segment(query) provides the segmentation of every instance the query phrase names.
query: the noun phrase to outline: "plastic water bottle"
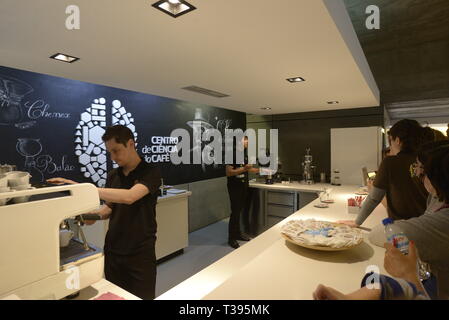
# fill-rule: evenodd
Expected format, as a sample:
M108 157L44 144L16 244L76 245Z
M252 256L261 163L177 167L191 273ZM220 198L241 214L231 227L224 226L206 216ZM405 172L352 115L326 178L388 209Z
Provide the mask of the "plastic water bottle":
M404 254L406 255L408 254L409 246L409 240L402 230L396 225L394 223L393 219L389 218L385 218L382 222L385 227L385 234L388 242L392 244L399 250Z

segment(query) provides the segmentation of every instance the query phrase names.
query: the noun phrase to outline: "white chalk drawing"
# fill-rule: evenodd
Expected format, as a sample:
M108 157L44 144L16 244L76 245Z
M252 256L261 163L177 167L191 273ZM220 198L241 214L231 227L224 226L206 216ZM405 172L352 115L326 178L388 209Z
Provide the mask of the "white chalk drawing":
M0 74L0 125L13 125L20 129L27 129L33 126L37 121L30 121L26 117L26 113L22 105L22 101L25 96L34 91L34 89L28 84L20 80Z
M25 157L24 170L28 172L37 180L37 179L41 182L45 182L45 173L52 174L59 172L67 172L74 171L75 167L67 162L67 155L63 155L60 162L56 163L54 159L51 155L45 154L42 155L43 148L40 139L32 138L19 138L16 144L16 149L19 154Z
M106 180L108 168L105 143L101 140L107 125L107 120L111 119L112 125L123 125L127 127L132 131L137 142L137 135L134 124L134 120L131 114L127 112L125 108L119 100L112 101L112 107L109 113L107 107L105 98L94 99L94 101L88 109L80 115L81 119L76 129L75 136L75 153L81 166L81 171L85 178L90 178L98 187L104 187ZM117 164L113 163L113 168L117 167Z
M232 124L232 119L225 119L219 120L218 117L213 118L216 122L216 128L203 115L203 110L200 108L196 108L194 118L192 121L188 121L187 125L193 129L193 139L197 139L200 137L202 137L206 130L211 129L216 129L220 131L223 137L226 129L229 129ZM213 150L209 151L211 152L203 153L207 158L202 161L202 171L206 172L208 167L207 163L212 163L214 157ZM201 143L194 144L190 151L193 155L194 153L201 154L206 145L206 141L201 141ZM219 165L217 163L213 163L214 169L217 169ZM222 146L224 147L226 141L222 141ZM221 149L224 150L224 148Z

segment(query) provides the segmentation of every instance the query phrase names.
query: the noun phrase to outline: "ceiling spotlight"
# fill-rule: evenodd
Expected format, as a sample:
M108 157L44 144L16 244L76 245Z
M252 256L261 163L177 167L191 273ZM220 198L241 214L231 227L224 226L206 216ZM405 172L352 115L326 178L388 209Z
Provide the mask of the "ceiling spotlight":
M263 110L271 110L271 108L269 107L263 107L259 109Z
M305 79L301 77L293 77L295 78L291 78L285 79L291 83L302 82L306 81L305 80Z
M339 104L339 101L328 101L327 104L333 105L334 104Z
M72 63L78 60L80 60L80 58L75 57L67 55L60 53L59 53L52 55L50 58L60 61L66 62L68 63Z
M175 18L187 13L196 9L197 8L183 0L162 0L153 4L152 6L161 11Z

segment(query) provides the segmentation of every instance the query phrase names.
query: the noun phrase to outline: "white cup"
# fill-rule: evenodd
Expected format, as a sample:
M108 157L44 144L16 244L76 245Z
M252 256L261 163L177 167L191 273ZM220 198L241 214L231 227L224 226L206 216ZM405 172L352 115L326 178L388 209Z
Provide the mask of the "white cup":
M16 187L22 185L26 185L30 183L29 181L31 176L28 172L12 172L8 174L7 175L8 181L8 185L11 187Z
M11 190L9 187L5 186L4 187L0 187L0 193L6 192L10 192Z
M20 197L13 197L13 198L12 202L17 204L20 203L24 203L29 201L30 196L22 196ZM22 186L15 187L13 188L16 192L17 191L31 190L36 188L29 185L25 186L24 185L22 190L18 188L22 188Z
M17 191L27 190L32 188L31 185L32 184L26 184L24 185L20 185L10 188Z
M69 245L70 241L74 235L74 232L70 230L62 229L63 230L59 230L59 233L60 247L66 247Z
M9 186L8 185L8 179L7 175L3 174L1 174L0 177L0 188L5 187Z

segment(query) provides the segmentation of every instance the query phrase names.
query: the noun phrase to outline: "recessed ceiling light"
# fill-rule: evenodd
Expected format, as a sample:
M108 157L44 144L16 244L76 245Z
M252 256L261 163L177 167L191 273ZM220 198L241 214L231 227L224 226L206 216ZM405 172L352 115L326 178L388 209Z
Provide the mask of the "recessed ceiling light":
M161 11L175 18L187 13L196 9L197 8L183 0L162 0L153 4L152 6Z
M305 79L301 77L293 77L295 78L291 78L285 79L291 83L302 82L306 81L305 80Z
M75 57L67 55L60 53L59 53L52 55L50 58L60 61L66 62L68 63L72 63L78 60L80 60L80 58Z
M328 101L327 104L332 104L330 105L335 104L339 104L339 101Z
M259 109L263 110L271 110L271 108L269 107L263 107Z

